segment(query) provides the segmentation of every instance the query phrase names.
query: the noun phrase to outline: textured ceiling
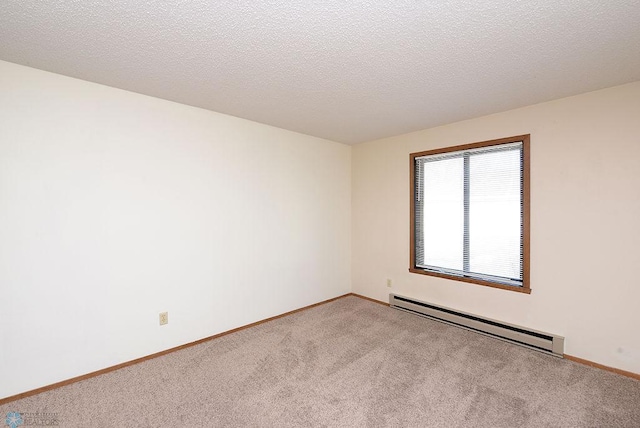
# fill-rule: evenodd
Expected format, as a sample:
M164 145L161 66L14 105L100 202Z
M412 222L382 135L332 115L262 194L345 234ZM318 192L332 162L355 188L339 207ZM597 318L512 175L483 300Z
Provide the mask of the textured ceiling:
M5 0L0 2L0 59L132 91L200 107L344 143L355 143L395 135L611 86L640 80L640 0L536 0L517 2L510 0L393 0L381 1L309 0L231 0Z

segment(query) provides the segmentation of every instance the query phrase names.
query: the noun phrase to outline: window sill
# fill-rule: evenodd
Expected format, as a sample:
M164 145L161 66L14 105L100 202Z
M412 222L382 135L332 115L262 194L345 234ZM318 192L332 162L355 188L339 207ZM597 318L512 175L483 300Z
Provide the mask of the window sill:
M409 268L409 272L424 275L437 277L481 285L489 287L501 289L516 292L530 294L532 290L528 287L521 287L505 285L495 283L471 278L462 277L427 271L422 269L416 268Z

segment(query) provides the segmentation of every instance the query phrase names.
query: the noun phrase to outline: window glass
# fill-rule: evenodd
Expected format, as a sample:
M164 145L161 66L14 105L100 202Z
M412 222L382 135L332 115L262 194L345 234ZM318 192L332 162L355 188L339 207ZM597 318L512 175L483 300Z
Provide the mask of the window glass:
M413 196L412 205L411 272L442 276L485 285L495 285L501 288L518 287L528 292L528 205L529 197L528 174L528 153L529 135L411 154Z

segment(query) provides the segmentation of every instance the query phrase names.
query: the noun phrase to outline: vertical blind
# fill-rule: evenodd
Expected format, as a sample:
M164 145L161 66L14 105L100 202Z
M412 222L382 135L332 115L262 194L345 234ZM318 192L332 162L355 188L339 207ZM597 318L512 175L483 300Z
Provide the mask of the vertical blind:
M435 272L478 279L513 286L523 286L523 142L516 142L465 150L429 155L415 158L415 206L415 267Z

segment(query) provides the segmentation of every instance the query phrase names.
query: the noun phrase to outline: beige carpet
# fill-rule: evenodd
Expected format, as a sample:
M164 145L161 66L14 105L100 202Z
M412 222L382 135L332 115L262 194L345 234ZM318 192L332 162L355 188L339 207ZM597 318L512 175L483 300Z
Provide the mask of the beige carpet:
M640 381L574 363L389 308L355 297L347 297L149 361L55 390L0 406L0 427L8 412L16 411L25 414L54 413L62 427L285 427L289 426L384 427L640 427Z

